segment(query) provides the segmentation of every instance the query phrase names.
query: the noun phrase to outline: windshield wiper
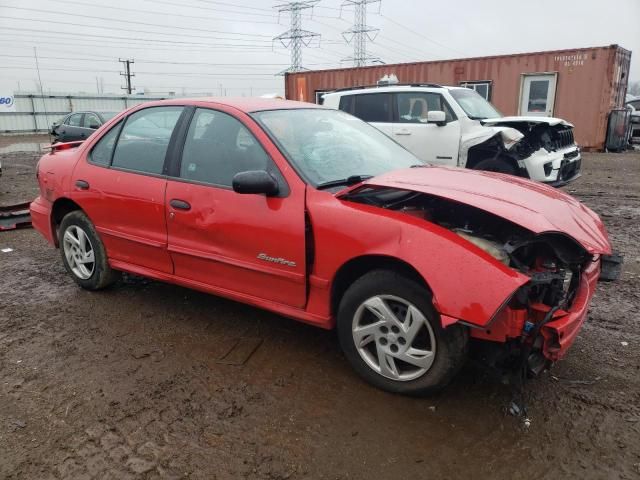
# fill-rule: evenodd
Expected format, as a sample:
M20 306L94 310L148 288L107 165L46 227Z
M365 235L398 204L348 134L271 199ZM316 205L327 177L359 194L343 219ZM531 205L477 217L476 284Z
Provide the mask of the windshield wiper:
M347 185L347 186L362 182L363 181L373 177L373 175L353 175L344 179L334 180L321 183L315 187L320 190L334 187L339 186Z

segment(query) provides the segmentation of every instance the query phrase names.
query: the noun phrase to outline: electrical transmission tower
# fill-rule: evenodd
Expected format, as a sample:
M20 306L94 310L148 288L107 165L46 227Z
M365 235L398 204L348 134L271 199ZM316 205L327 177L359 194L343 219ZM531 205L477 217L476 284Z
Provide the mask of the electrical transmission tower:
M304 0L302 1L293 1L275 6L279 13L290 11L291 25L289 30L274 38L273 41L279 41L286 48L291 48L291 66L278 74L299 72L307 69L302 66L302 47L310 45L315 39L319 40L320 34L302 29L302 12L307 9L313 8L320 0Z
M347 57L341 61L352 62L355 67L365 66L369 63L383 63L379 57L367 54L366 46L367 40L373 42L380 29L367 26L367 8L368 4L381 2L381 0L344 0L341 8L350 6L354 6L354 23L352 27L342 33L343 36L347 43L353 43L354 51L353 56Z
M134 63L133 59L119 59L119 62L124 65L124 72L120 72L121 76L125 77L126 82L126 86L120 88L126 90L128 94L131 94L134 87L132 87L131 77L136 76L133 73L132 75L130 66Z

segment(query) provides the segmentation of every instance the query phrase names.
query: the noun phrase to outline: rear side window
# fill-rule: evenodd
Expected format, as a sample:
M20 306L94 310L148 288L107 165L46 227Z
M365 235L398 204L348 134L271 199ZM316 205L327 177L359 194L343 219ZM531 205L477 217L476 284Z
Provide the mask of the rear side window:
M191 121L184 146L181 163L180 177L184 179L224 186L231 186L234 175L240 172L252 170L271 170L270 159L262 147L248 129L237 119L223 112L206 109L197 109Z
M111 163L111 159L116 140L123 122L120 122L108 131L96 144L91 151L90 156L90 162L98 165L107 166Z
M74 114L70 116L66 120L65 124L71 126L79 127L81 126L82 114Z
M367 122L391 122L392 120L391 95L387 93L380 93L378 94L364 94L354 95L354 115Z
M446 115L446 122L454 121L454 116L449 106L442 96L438 93L418 92L412 92L408 93L397 93L398 113L398 123L427 123L427 113L430 111L444 111Z
M353 101L354 95L345 95L340 98L339 105L339 110L341 110L347 113L353 113Z
M173 130L182 112L183 107L175 107L153 107L144 109L134 113L127 118L117 143L113 157L112 166L152 174L162 174L166 153Z

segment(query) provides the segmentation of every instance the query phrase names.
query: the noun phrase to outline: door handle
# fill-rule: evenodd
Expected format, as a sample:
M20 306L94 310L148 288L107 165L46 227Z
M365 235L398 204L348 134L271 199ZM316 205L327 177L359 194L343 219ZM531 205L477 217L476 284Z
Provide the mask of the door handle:
M411 135L411 132L408 130L401 130L394 132L397 135Z
M170 206L176 209L183 210L187 211L191 209L191 205L187 202L183 200L177 199L173 199L169 201L170 205Z
M75 185L78 189L85 190L89 189L90 186L88 182L83 180L77 180L75 183Z

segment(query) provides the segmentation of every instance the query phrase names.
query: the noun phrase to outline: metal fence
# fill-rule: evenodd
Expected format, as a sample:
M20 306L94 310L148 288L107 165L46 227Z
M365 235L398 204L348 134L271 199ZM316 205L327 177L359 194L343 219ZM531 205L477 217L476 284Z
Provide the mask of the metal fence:
M15 97L16 112L0 112L0 133L22 133L47 132L53 122L73 111L119 112L132 106L149 101L161 100L167 97L152 97L135 95L127 96L103 95L54 95L18 94Z

